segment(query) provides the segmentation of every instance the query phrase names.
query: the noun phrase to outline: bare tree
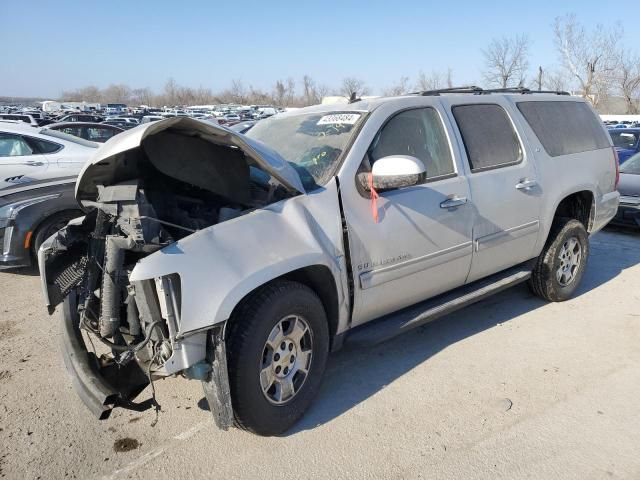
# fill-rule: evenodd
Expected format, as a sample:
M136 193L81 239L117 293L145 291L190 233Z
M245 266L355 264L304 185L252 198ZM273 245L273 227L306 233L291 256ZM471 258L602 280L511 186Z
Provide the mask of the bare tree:
M83 101L100 103L103 99L102 93L98 87L92 85L80 88L76 90L70 91L66 91L62 92L61 96L61 100L66 101L75 101L79 102Z
M154 100L154 95L150 88L146 87L142 88L136 88L131 91L131 101L135 104L142 105L146 105L148 106L152 104Z
M105 103L122 103L126 104L130 101L131 93L131 89L127 85L121 84L111 84L102 92L102 96Z
M324 97L328 96L331 92L331 88L328 86L324 84L320 84L316 86L317 103L321 103Z
M529 64L528 60L530 41L526 35L521 35L510 38L504 37L497 39L493 39L487 48L482 51L485 62L485 68L483 75L485 81L487 85L502 88L514 87L523 85Z
M162 100L163 105L177 105L177 90L179 88L174 78L170 77L167 81L164 86Z
M248 101L253 104L266 104L273 103L272 96L262 90L249 86Z
M438 72L432 71L430 75L426 75L423 71L420 71L417 78L416 89L420 91L434 90L439 89L444 87L445 81L442 75Z
M286 89L285 106L293 106L295 98L295 91L296 87L295 80L291 77L290 76L287 80Z
M231 84L230 93L233 99L233 102L241 104L245 103L246 95L246 90L243 83L240 79L233 79Z
M453 86L453 79L452 81L453 72L451 68L449 67L447 70L447 76L446 80L447 88L452 88Z
M359 79L355 77L347 77L343 79L342 84L340 91L341 95L342 95L348 98L355 94L356 97L358 97L369 94L369 90L364 80Z
M640 98L640 58L631 55L627 53L623 53L620 58L619 75L617 79L618 87L625 101L627 114L638 114L638 105Z
M543 87L548 90L557 91L567 91L569 88L569 82L566 76L559 72L548 72L545 76L543 80Z
M556 18L554 28L555 43L565 69L577 83L582 96L587 98L595 107L602 98L607 96L613 83L614 75L619 63L619 56L617 52L619 32L612 29L605 29L602 25L598 25L593 31L587 32L583 26L577 22L575 15L569 15Z
M317 99L317 95L315 83L312 78L308 75L304 75L302 81L303 91L302 96L302 100L304 105L312 105L318 103Z
M397 83L387 88L383 92L383 96L396 96L403 95L409 92L409 77L405 76L401 76Z
M274 88L273 95L273 99L274 103L278 106L284 106L285 101L287 93L287 89L283 81L277 80Z

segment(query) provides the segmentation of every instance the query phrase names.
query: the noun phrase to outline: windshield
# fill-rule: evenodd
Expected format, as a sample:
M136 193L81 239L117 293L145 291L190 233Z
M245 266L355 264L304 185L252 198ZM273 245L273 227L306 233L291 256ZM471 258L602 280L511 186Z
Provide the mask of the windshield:
M258 122L246 135L262 142L277 152L296 169L306 190L311 190L327 182L348 145L364 115L364 112L355 112L329 112L275 116Z
M635 155L630 158L620 166L620 173L640 175L640 153Z
M638 141L639 134L635 132L626 132L622 130L610 130L609 132L613 141L614 146L619 148L628 149L634 149Z

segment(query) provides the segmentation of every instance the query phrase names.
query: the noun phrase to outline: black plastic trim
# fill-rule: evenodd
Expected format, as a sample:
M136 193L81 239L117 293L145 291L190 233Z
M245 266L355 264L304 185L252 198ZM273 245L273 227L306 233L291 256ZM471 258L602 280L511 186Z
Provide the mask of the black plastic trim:
M63 326L61 338L63 359L66 367L71 377L74 389L88 409L100 419L107 419L118 398L119 394L109 385L102 378L95 363L91 361L90 355L87 350L79 328L79 318L76 308L75 295L72 294L66 297L62 308Z

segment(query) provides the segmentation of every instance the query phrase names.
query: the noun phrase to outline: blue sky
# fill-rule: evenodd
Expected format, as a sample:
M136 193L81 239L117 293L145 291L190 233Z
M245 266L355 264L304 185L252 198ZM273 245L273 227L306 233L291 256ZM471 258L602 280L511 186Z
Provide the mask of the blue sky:
M318 82L334 87L347 75L364 79L375 94L404 75L414 80L419 72L444 71L451 66L455 84L481 83L482 49L495 37L528 34L532 42L530 65L549 67L559 64L552 38L552 25L555 17L573 12L584 25L622 23L626 45L640 47L640 29L630 4L611 3L604 0L515 2L511 1L379 1L357 2L326 0L313 2L295 1L172 1L0 0L0 44L4 45L0 89L0 95L57 97L61 92L91 84L104 87L111 83L124 83L134 88L147 86L159 91L170 76L182 85L223 90L235 79L262 89L271 89L276 80L309 74Z

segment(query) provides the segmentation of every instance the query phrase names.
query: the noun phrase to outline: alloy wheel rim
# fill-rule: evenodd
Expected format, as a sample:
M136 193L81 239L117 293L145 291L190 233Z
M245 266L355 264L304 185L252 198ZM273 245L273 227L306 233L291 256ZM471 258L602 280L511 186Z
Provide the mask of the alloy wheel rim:
M281 319L272 329L264 346L259 368L260 385L264 396L271 403L275 405L284 405L295 398L305 383L311 364L313 339L311 330L305 319L298 315L290 315Z
M556 278L558 282L562 287L566 287L574 281L581 264L582 250L581 244L576 237L571 237L564 242L560 250L558 257L560 263L556 273Z

